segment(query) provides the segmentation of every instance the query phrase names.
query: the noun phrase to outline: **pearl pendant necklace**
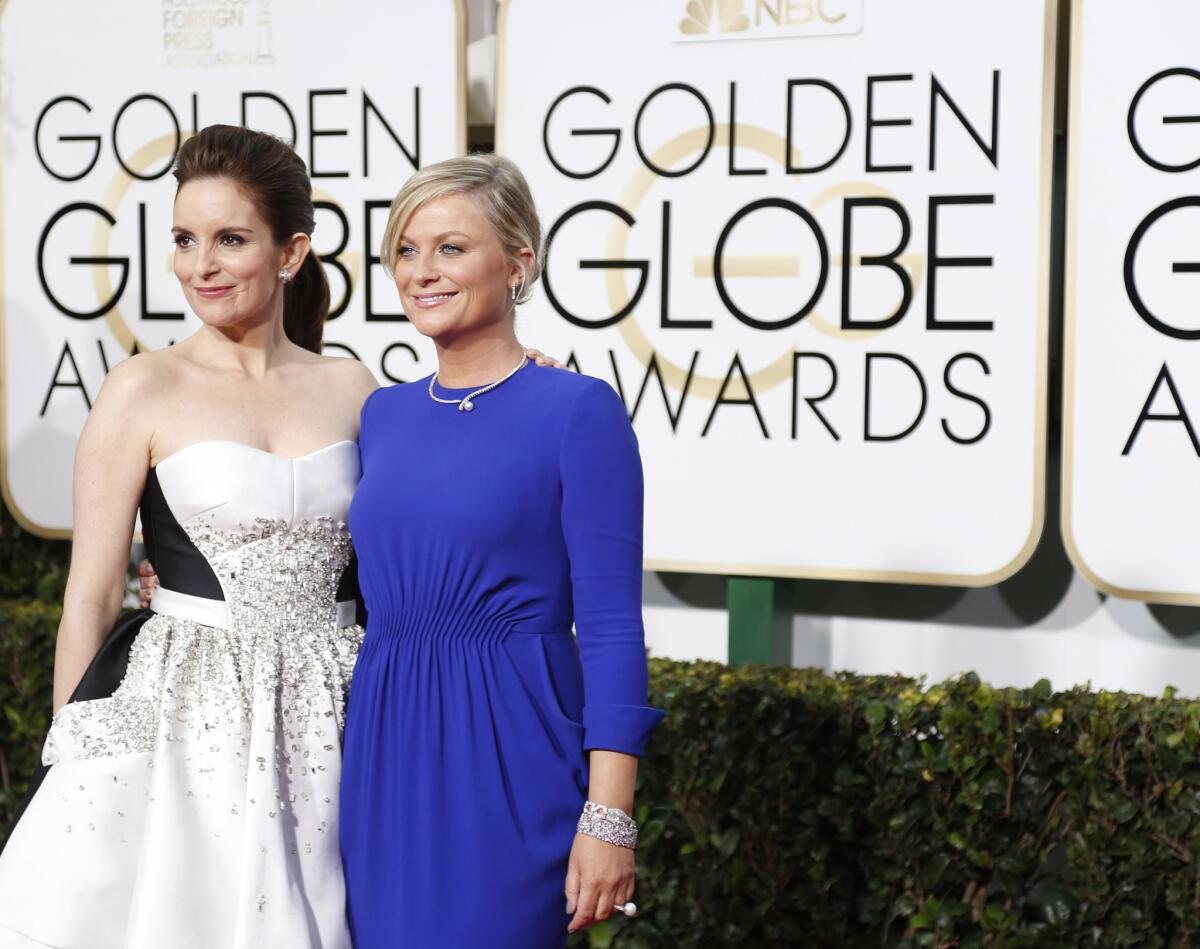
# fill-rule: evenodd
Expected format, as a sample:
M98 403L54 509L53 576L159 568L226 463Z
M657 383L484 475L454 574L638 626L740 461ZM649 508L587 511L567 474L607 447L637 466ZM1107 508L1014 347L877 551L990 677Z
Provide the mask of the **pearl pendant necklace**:
M428 391L432 401L443 404L458 405L459 411L470 412L474 410L474 400L481 395L498 387L517 373L527 362L528 358L523 350L521 360L516 367L502 378L492 383L475 390L460 399L444 399L435 394L434 387L438 380L439 373L435 372L430 381Z

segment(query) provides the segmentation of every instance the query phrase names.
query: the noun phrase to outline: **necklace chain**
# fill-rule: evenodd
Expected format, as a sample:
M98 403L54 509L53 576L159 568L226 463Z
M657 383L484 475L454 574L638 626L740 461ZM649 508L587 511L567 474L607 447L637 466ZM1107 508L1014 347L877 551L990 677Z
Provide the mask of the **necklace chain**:
M458 399L447 399L437 396L434 391L435 383L438 383L439 373L437 372L431 377L428 390L430 396L435 402L443 404L458 405L460 411L469 412L474 408L473 402L477 397L498 387L517 373L527 363L528 358L523 350L521 360L509 373L500 379L485 386L479 388Z

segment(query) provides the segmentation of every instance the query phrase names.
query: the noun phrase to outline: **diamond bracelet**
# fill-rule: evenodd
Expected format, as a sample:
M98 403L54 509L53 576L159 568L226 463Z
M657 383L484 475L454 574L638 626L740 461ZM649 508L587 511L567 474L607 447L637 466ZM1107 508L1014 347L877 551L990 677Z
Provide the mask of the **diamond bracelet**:
M614 845L636 850L638 838L638 828L636 823L630 816L620 809L586 801L577 826L578 832L604 841Z

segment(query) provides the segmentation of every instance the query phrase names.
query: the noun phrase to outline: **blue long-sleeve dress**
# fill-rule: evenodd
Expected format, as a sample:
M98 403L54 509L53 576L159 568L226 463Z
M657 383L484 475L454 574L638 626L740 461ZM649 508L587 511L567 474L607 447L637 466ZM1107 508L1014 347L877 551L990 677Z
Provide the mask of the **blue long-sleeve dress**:
M647 681L641 616L642 474L634 434L616 393L600 380L530 363L466 411L430 399L427 380L379 390L364 405L360 441L363 475L349 515L369 621L352 686L346 729L341 797L341 835L351 926L357 949L509 947L513 949L550 949L566 942L564 881L576 823L587 793L587 749L605 749L639 755L662 713L646 706ZM459 398L468 391L436 388L442 398Z

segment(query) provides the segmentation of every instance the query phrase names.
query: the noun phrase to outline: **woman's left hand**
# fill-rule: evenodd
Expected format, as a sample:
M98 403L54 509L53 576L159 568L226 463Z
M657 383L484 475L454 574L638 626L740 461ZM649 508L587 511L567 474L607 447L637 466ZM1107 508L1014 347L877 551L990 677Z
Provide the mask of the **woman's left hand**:
M553 357L547 356L537 349L531 348L526 348L526 357L534 360L538 366L546 366L554 368L564 368L563 364Z
M577 832L570 854L565 890L567 900L566 912L574 915L568 926L568 932L573 933L608 918L615 912L615 907L632 899L635 885L635 856L633 850L612 844Z

